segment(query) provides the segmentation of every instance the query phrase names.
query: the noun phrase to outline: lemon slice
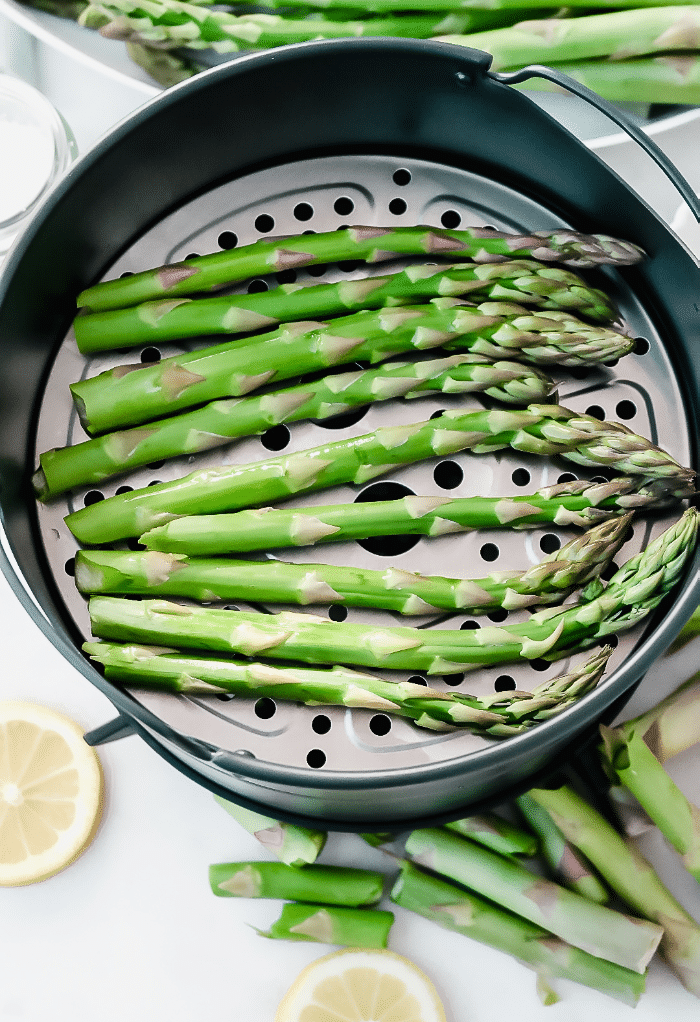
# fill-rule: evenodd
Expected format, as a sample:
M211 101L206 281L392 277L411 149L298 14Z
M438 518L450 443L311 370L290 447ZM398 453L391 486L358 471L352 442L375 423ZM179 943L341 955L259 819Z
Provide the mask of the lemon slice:
M44 707L21 701L2 701L0 705L0 886L24 885L47 878L74 861L91 840L99 820L102 797L102 774L96 753L85 743L81 729L75 722Z
M388 950L345 949L325 956L315 961L302 971L279 1005L274 1022L445 1022L444 1009L432 983L425 974L406 958Z

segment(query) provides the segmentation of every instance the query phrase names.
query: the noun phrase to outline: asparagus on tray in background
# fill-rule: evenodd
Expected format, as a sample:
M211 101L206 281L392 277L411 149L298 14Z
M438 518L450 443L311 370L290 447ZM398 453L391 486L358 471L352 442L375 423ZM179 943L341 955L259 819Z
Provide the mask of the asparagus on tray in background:
M188 597L198 601L225 600L302 604L333 604L391 610L404 615L429 614L439 610L484 612L501 607L510 610L540 604L561 603L567 595L599 576L625 541L631 514L596 525L525 571L500 571L476 580L421 575L392 567L384 571L335 565L262 560L192 559L182 554L169 554L152 551L78 550L75 565L75 582L82 594L101 594Z
M596 686L604 671L612 649L606 646L565 674L542 683L531 692L507 691L483 698L444 691L415 683L390 681L337 666L327 669L292 667L278 668L263 664L176 651L168 648L94 642L84 644L83 649L94 661L103 665L107 679L126 686L151 688L194 695L211 695L224 691L240 696L258 699L264 697L305 703L312 706L340 706L388 713L414 721L417 726L436 731L447 731L459 728L496 738L517 735L561 712ZM269 821L269 833L277 835L273 820ZM267 829L254 832L259 839L268 833ZM229 812L236 817L241 811L234 806ZM270 847L277 848L270 837ZM244 827L250 828L244 816Z
M266 13L241 14L174 0L104 0L91 4L80 16L80 24L98 29L105 38L143 43L168 48L185 47L192 50L213 49L219 54L234 53L243 50L267 48L318 39L390 36L422 39L445 33L460 33L474 31L494 24L494 18L459 12L389 15L383 18L344 20L282 16Z
M605 265L633 265L645 258L642 250L633 244L603 235L584 235L565 228L521 234L496 231L491 228L475 227L452 230L419 225L410 227L354 226L330 232L264 240L136 273L130 276L101 282L81 292L77 300L78 306L94 312L120 308L163 297L174 297L208 291L258 276L332 262L360 260L371 264L405 256L435 256L477 262L501 262L525 258L583 268Z
M475 355L466 354L415 362L394 362L374 368L331 375L260 395L218 400L188 412L43 453L34 480L35 493L44 502L69 489L95 483L143 465L228 444L234 439L260 434L275 425L308 419L324 420L359 407L398 398L413 399L435 392L455 395L479 392L507 404L522 405L545 400L554 389L554 382L536 369L511 362L489 362Z
M139 539L148 549L199 556L209 556L313 545L318 543L364 539L377 536L413 535L438 536L465 531L510 527L520 530L546 524L586 527L631 509L654 510L692 493L692 486L685 487L672 480L622 476L604 483L576 480L555 484L521 496L456 498L411 495L393 500L292 508L265 507L232 513L184 515L144 533Z
M397 0L265 0L265 6L272 8L304 8L320 10L331 8L344 9L362 7L366 12L374 14L392 12L401 8ZM521 20L534 5L532 0L410 0L419 3L422 10L462 10L466 8L475 11L519 12ZM641 8L677 4L677 0L573 0L565 6L574 10L578 8ZM535 5L542 8L553 8L557 10L561 8L560 0L543 0ZM240 0L240 2L252 4L255 0ZM414 9L408 4L403 8Z
M81 311L74 321L74 332L79 351L85 355L103 351L205 335L242 334L266 330L281 323L414 303L437 297L477 296L519 302L550 310L574 310L600 323L611 323L618 313L604 292L589 286L571 270L544 266L531 259L487 264L437 267L433 264L415 264L391 274L306 286L283 284L268 290L242 294L197 298L164 298L127 308L96 312Z
M275 615L248 613L159 601L97 596L88 601L93 635L113 641L214 650L252 657L263 654L266 658L417 671L443 675L501 663L540 658L554 660L602 641L610 634L618 634L639 624L676 585L695 546L699 513L690 507L681 518L615 573L601 594L583 604L564 609L548 608L532 615L527 622L499 627L489 626L475 630L386 627L332 621L303 613L283 612Z
M90 434L103 433L119 427L133 426L220 398L243 396L268 384L277 384L288 378L357 361L377 363L406 352L423 352L442 347L470 353L493 361L512 358L531 364L577 367L610 362L634 351L635 340L606 327L584 323L569 312L533 310L505 302L485 302L471 307L456 299L444 298L417 305L357 313L328 322L296 322L271 332L184 353L149 364L122 365L70 385L82 426Z
M555 69L595 92L604 99L619 103L629 102L640 103L697 106L700 102L700 56L683 52L677 52L648 57L619 60L603 58L557 64ZM517 85L518 90L566 93L563 87L542 78L532 78Z
M405 464L468 450L476 454L488 454L508 448L544 456L560 455L578 464L608 467L627 474L673 480L680 489L693 485L695 473L679 465L672 456L618 423L608 422L555 405L531 405L522 410L501 409L467 412L449 411L424 421L379 428L373 432L257 462L203 469L177 479L115 495L69 514L64 521L81 544L100 544L137 536L182 514L206 514L266 505L295 495L349 483L362 484Z
M523 21L513 26L464 35L445 34L441 40L489 52L493 58L491 68L495 71L518 68L530 64L551 64L597 57L606 57L613 60L660 52L686 51L696 49L700 26L700 9L695 5L649 7L563 18Z

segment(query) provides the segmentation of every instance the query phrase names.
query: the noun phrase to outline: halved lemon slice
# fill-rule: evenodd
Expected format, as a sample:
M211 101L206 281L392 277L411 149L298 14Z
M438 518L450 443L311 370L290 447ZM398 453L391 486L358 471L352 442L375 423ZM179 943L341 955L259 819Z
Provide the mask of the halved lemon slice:
M432 983L425 974L408 959L388 950L370 950L350 948L333 953L316 960L302 971L279 1005L274 1022L445 1022L444 1009Z
M42 706L20 701L2 701L0 705L0 886L24 885L52 876L76 859L92 838L99 821L102 798L102 773L96 753L85 742L80 727L70 719Z

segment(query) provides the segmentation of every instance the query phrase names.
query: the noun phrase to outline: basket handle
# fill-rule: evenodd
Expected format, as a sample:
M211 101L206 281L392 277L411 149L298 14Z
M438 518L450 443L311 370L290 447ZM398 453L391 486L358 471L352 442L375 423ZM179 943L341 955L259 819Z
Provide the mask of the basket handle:
M576 81L567 75L555 69L539 65L531 65L514 72L500 73L488 72L489 77L504 84L513 85L534 77L538 77L550 81L587 102L606 115L629 135L658 165L684 199L697 221L700 222L700 199L688 182L649 135L635 126L624 114L611 103L605 100L592 90Z

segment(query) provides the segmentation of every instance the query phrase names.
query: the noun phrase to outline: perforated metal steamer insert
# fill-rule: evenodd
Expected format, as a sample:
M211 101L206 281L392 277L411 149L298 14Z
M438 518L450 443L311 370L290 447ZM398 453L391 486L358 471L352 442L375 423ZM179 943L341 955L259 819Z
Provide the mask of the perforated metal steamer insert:
M107 278L274 235L333 230L348 224L459 226L486 225L520 232L562 226L564 222L539 204L505 186L460 169L421 160L372 155L307 160L257 172L217 188L184 205L141 237L105 274ZM369 710L325 708L223 696L189 697L133 690L133 696L179 733L202 739L226 751L243 751L278 767L307 768L322 783L323 770L357 774L447 762L495 742L462 732L434 733ZM688 464L690 443L679 389L661 339L638 300L615 271L604 269L590 278L617 301L631 333L638 338L637 351L612 367L560 373L559 401L573 409L620 421L670 451L681 463ZM378 499L408 493L451 496L524 494L567 477L592 478L606 474L558 460L504 452L496 455L459 454L406 467L365 486L347 486L298 497L286 506ZM393 565L405 570L476 578L498 569L526 568L573 534L560 529L508 530L460 533L433 539L413 537L403 552L371 552L358 543L332 544L278 551L268 555L301 561L321 561L384 569ZM109 497L122 486L138 487L183 475L197 467L234 462L248 462L367 432L379 426L423 420L444 407L480 407L478 398L437 394L410 401L392 401L362 410L337 421L296 423L195 456L185 456L105 483L100 492ZM159 357L152 349L82 359L70 332L58 353L47 385L38 423L36 452L86 439L71 403L68 383L119 364ZM81 633L90 636L86 603L75 589L70 567L77 547L62 518L98 496L92 491L79 491L38 510L38 521L49 564L68 611ZM536 661L429 680L437 688L483 695L510 688L530 689L567 669L568 661L551 664ZM478 619L462 614L419 619L347 608L347 619L455 628L524 620L528 612L500 612ZM387 269L344 264L297 272L298 282L314 283L359 277ZM640 519L618 557L620 563L639 551L676 516ZM608 677L641 638L641 629L620 638L608 670ZM346 611L337 606L293 609L340 619ZM279 283L274 275L245 285L251 291ZM185 349L172 343L158 348L163 358ZM417 677L407 673L387 672L394 680ZM241 604L239 609L282 609Z

